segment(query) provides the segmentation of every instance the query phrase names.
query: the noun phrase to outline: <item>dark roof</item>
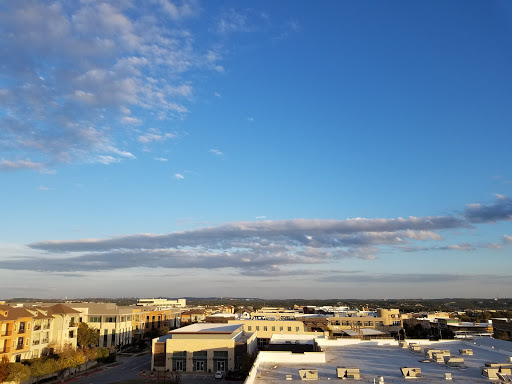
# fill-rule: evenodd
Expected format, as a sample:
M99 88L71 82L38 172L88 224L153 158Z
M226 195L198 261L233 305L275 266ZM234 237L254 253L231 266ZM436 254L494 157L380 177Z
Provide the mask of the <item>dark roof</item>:
M62 304L57 304L50 307L48 307L48 313L51 314L78 314L81 312Z
M23 308L12 307L8 305L0 305L0 320L15 320L19 318L23 318L28 317L32 318L34 316L30 312ZM7 315L4 314L7 312Z

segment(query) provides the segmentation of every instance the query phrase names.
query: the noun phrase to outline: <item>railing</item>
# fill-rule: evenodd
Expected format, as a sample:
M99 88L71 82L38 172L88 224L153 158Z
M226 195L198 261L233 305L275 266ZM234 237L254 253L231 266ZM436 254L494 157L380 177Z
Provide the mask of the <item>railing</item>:
M41 329L41 325L34 325L33 331L34 329L36 331Z
M9 329L5 331L0 334L1 337L7 336L11 336L12 334L12 329Z
M42 339L41 342L43 344L50 342L49 341L49 339Z
M50 326L48 325L44 325L43 328L43 330L46 330L50 328Z
M23 347L23 344L17 344L16 348L17 350L22 349L23 349L24 345Z
M78 324L72 321L69 322L69 327L76 327L77 325Z
M8 353L10 352L10 348L11 347L7 346L2 350L0 350L0 353Z
M33 345L39 345L40 341L41 340L33 340Z

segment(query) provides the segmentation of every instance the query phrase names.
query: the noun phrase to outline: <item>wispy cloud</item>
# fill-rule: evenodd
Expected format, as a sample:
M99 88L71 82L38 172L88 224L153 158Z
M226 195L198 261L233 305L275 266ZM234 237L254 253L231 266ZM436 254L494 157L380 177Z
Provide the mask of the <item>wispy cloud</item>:
M12 161L3 159L4 160L0 160L0 171L11 171L27 169L44 171L44 164L39 162L34 162L27 158L28 159L22 160L16 160Z
M29 244L30 249L47 252L48 257L2 262L3 269L35 269L58 271L80 271L135 267L139 266L173 268L235 268L242 274L264 274L268 271L275 273L285 268L313 265L328 265L343 259L355 258L365 260L372 260L387 253L381 251L389 247L404 251L433 249L431 243L436 242L435 249L449 251L473 251L477 245L467 243L443 245L444 239L438 232L443 230L472 228L471 221L474 217L474 211L470 216L458 215L397 218L393 219L370 219L360 218L341 220L303 219L236 222L221 225L165 234L140 234L103 239L94 239L63 241L46 241ZM493 217L507 217L497 211L496 202L489 205L481 205L481 209L486 212L488 207L493 207ZM428 246L412 249L417 242L426 242ZM183 179L183 174L176 173L174 178ZM499 198L498 202L503 203L507 198ZM507 210L507 205L502 203L502 209ZM511 240L506 236L503 241Z
M195 87L184 78L191 71L217 71L220 66L221 55L206 57L211 48L203 48L182 23L199 15L201 11L196 1L179 1L161 0L138 4L135 14L131 2L66 2L58 0L50 2L33 2L15 1L3 3L0 15L0 51L10 53L0 56L0 106L2 110L0 117L0 151L3 156L0 166L0 171L30 169L39 171L57 163L94 163L113 164L128 158L115 153L126 151L126 135L135 134L150 141L157 139L146 134L155 134L144 127L169 119L181 119L189 112L188 106ZM142 132L128 129L117 129L120 125L141 127Z
M168 160L167 158L157 157L158 158L154 158L154 160L161 162L167 162Z
M215 149L210 149L209 152L217 156L223 156L223 152L219 151L221 150Z
M232 8L225 11L220 17L217 21L215 28L217 32L221 34L225 34L239 32L252 32L255 30L255 26L250 23L249 18L246 14Z
M159 142L167 140L176 137L176 135L172 133L163 133L163 134L156 130L152 130L151 132L148 132L143 135L140 135L138 138L139 142L146 144L148 143L155 142Z
M183 174L177 173L173 175L175 176L174 177L177 179L181 180L185 178L185 176Z

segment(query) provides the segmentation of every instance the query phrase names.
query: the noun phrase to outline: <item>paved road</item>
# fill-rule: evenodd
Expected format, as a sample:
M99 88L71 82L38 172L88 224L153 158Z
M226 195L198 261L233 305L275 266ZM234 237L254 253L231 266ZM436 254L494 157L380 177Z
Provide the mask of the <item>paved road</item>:
M98 372L90 374L84 377L80 377L71 381L71 384L88 384L115 383L120 381L140 378L138 375L139 371L143 370L150 371L151 355L149 354L145 354L140 356L126 357L118 357L118 361L122 364L116 366L104 368Z
M101 384L118 383L124 381L135 380L139 380L139 382L158 383L162 384L166 382L164 373L154 372L152 377L150 372L151 354L145 354L140 356L126 357L118 357L118 361L120 365L109 367L101 367L98 371L92 370L93 373L87 374L87 376L75 378L70 380L65 381L70 384ZM213 373L182 373L182 384L224 384L224 379L220 380L216 380ZM145 377L139 375L139 371L146 371Z

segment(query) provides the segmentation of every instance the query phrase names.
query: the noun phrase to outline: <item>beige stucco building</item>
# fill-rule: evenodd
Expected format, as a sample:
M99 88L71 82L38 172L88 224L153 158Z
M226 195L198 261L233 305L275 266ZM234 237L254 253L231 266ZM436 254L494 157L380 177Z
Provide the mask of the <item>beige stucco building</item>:
M76 303L71 306L79 312L83 322L86 322L89 327L99 330L99 347L119 347L132 343L132 329L133 307L119 307L113 303Z
M256 343L256 333L246 333L242 324L193 324L170 332L168 335L153 339L152 346L152 357L151 366L152 370L165 371L209 372L233 370L239 368L245 355L254 353L257 348Z

